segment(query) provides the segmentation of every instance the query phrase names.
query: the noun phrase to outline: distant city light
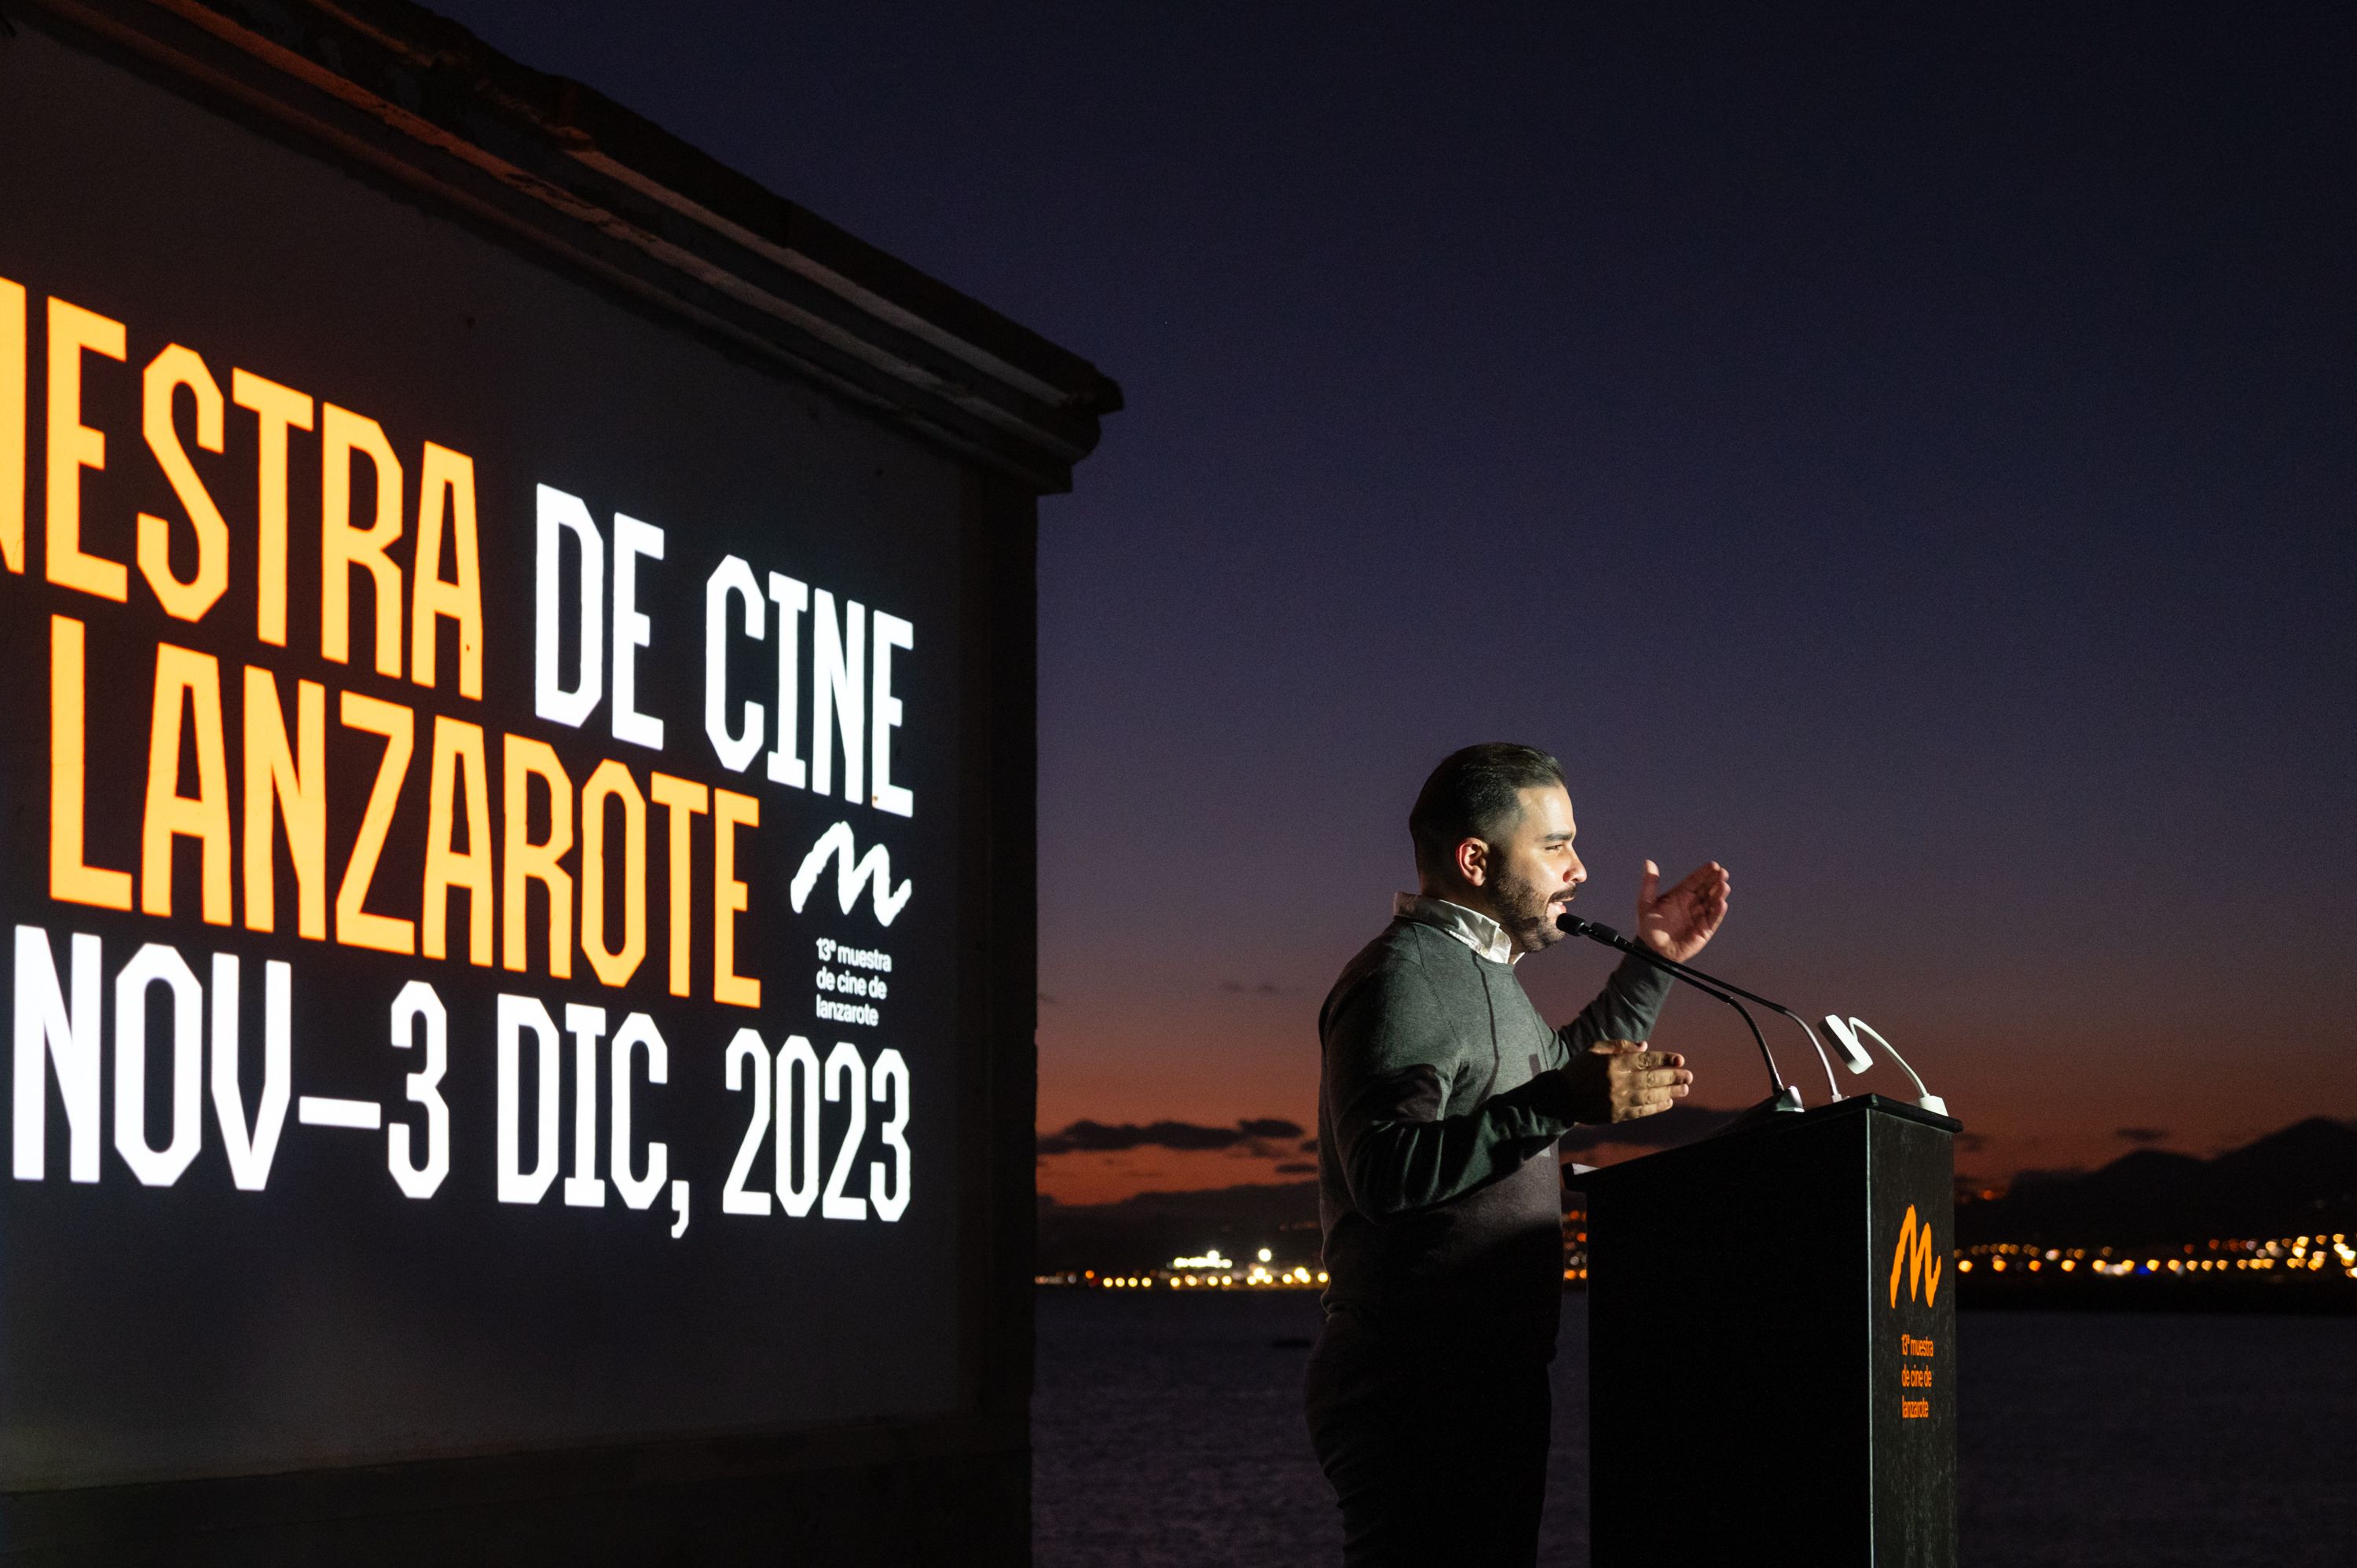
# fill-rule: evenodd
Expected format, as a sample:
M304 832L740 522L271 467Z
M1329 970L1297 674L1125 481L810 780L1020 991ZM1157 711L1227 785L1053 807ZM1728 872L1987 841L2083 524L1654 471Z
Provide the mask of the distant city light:
M2033 1291L2047 1287L2049 1263L2058 1274L2087 1273L2105 1279L2188 1279L2239 1274L2255 1286L2262 1277L2280 1283L2289 1276L2301 1282L2300 1288L2348 1289L2319 1283L2329 1273L2357 1282L2357 1250L2346 1232L2268 1239L2215 1239L2182 1244L2176 1257L2165 1251L2140 1259L2111 1247L2050 1247L2040 1243L1986 1242L1959 1249L1953 1262L1958 1274L1999 1274L2006 1282L1990 1289ZM1216 1248L1207 1248L1198 1256L1172 1258L1169 1266L1137 1274L1104 1275L1093 1271L1035 1274L1035 1284L1137 1290L1157 1286L1300 1290L1328 1285L1331 1275L1309 1263L1277 1263L1272 1248L1254 1249L1257 1262L1238 1265ZM1566 1246L1562 1278L1569 1285L1583 1286L1590 1276L1584 1247Z
M2181 1256L2115 1257L2115 1248L2057 1248L2018 1243L1983 1243L1963 1250L1956 1261L1959 1273L1970 1273L1980 1262L1995 1273L2007 1273L2009 1261L2020 1261L2025 1272L2038 1272L2045 1262L2055 1262L2061 1273L2073 1273L2083 1262L2092 1273L2105 1278L2161 1278L2256 1271L2308 1276L2336 1268L2346 1278L2357 1279L2357 1252L2344 1233L2309 1235L2270 1239L2212 1239L2180 1245Z

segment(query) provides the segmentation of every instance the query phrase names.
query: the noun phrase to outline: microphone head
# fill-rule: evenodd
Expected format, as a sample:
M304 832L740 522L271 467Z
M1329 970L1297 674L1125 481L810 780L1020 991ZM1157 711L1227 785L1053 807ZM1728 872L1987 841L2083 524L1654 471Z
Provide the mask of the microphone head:
M1853 1074L1864 1073L1871 1066L1871 1059L1850 1026L1838 1016L1828 1014L1824 1019L1827 1033L1833 1040L1838 1053Z
M1566 911L1556 922L1559 929L1569 935L1583 937L1609 946L1620 947L1626 940L1616 929L1603 923L1584 918Z

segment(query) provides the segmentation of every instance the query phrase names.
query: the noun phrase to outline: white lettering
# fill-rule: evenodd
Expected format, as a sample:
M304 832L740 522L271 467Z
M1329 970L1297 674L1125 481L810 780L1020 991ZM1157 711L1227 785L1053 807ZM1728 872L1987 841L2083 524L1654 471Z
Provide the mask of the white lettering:
M630 1063L635 1047L643 1045L647 1053L647 1080L652 1084L667 1083L668 1049L664 1039L646 1014L634 1012L626 1017L611 1043L611 1113L610 1164L614 1186L630 1210L644 1210L650 1207L668 1179L668 1146L660 1141L648 1144L645 1175L632 1175L632 1087Z
M770 1058L758 1033L749 1026L738 1030L726 1051L724 1068L726 1087L732 1091L750 1090L751 1115L723 1190L722 1212L732 1215L768 1216L772 1203L769 1194L745 1186L770 1125L771 1115Z
M888 1047L878 1054L871 1076L871 1091L875 1101L891 1105L891 1116L878 1130L893 1158L893 1173L888 1187L885 1164L879 1160L869 1165L869 1199L881 1221L897 1222L905 1211L909 1201L912 1153L905 1136L909 1120L910 1076L907 1062L896 1049Z
M777 611L777 709L775 742L767 760L767 773L771 781L797 789L805 788L805 767L797 751L800 705L798 660L801 618L808 607L809 589L802 581L773 572L767 577L769 596Z
M404 1196L414 1199L430 1198L447 1177L450 1165L448 1109L438 1090L447 1069L447 1015L435 990L425 981L412 980L401 991L391 1010L390 1042L396 1048L411 1049L418 1023L425 1026L425 1046L424 1069L406 1076L406 1098L425 1108L427 1156L422 1166L413 1162L411 1127L397 1122L387 1128L389 1170Z
M821 1201L821 1217L825 1219L864 1220L868 1217L866 1199L849 1195L844 1190L864 1137L867 1112L866 1066L855 1046L839 1041L825 1061L825 1098L829 1103L844 1101L850 1113L850 1123L833 1166Z
M545 1006L534 998L501 993L497 1000L498 1198L501 1203L536 1204L544 1198L557 1175L560 1058L555 1026ZM535 1153L536 1162L530 1173L522 1170L521 1149L521 1035L528 1029L534 1036L538 1050L538 1084Z
M173 1186L196 1156L201 1145L201 1069L203 999L200 983L177 950L166 944L149 943L143 946L115 981L115 1059L114 1141L116 1150L144 1186ZM172 1049L171 1142L159 1151L146 1142L146 991L159 982L169 989L172 1004Z
M726 683L727 660L726 621L727 600L732 594L742 601L746 637L756 641L764 639L765 606L748 565L739 557L729 554L706 580L705 598L705 729L717 757L733 772L744 772L761 746L765 712L760 704L747 699L741 705L741 727L733 734L728 727Z
M889 781L891 732L902 723L903 704L891 692L891 650L913 648L913 628L909 622L879 610L874 613L874 632L870 648L872 711L869 727L871 749L870 783L873 805L880 811L908 818L913 814L913 792Z
M542 718L578 728L602 698L604 564L603 542L583 500L543 484L537 488L535 657L535 713ZM579 607L580 652L576 682L569 689L563 684L560 668L561 626L561 532L574 533L581 553Z
M840 735L843 766L843 797L848 800L863 802L866 618L857 601L845 600L843 616L837 619L834 596L825 589L814 590L812 615L815 642L813 672L812 789L820 794L831 793L835 732Z
M663 530L619 513L614 516L613 564L614 589L612 647L613 682L612 733L617 739L658 750L663 746L663 721L639 712L636 707L635 651L651 644L651 620L637 608L637 562L641 558L662 561L666 547Z
M45 1180L46 1068L53 1062L69 1129L69 1176L77 1184L100 1180L101 995L101 941L95 935L75 934L70 940L72 1005L69 1008L59 983L47 930L19 924L15 943L13 1174L17 1180Z
M607 1030L606 1014L602 1008L574 1004L565 1006L565 1026L576 1040L574 1174L564 1183L564 1203L573 1207L604 1207L606 1184L596 1176L597 1047Z
M776 1100L775 1189L780 1205L789 1218L806 1217L820 1197L821 1072L819 1060L807 1037L798 1035L790 1036L779 1049L776 1059ZM795 1162L791 1146L799 1139L800 1160Z
M285 1120L290 1096L291 968L282 961L265 962L264 1090L250 1128L245 1118L240 1081L240 961L233 955L215 954L212 961L211 1026L212 1030L211 1097L235 1187L242 1190L264 1190Z

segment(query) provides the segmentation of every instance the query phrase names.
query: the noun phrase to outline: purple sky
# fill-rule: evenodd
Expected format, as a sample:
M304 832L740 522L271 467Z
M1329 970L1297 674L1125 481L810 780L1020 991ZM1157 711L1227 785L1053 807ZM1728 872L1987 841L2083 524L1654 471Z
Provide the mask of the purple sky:
M2357 43L2345 10L1729 21L1726 8L1599 22L1599 8L1213 5L769 6L448 0L438 7L530 65L582 79L780 191L1098 361L1129 396L1071 495L1043 506L1041 1123L1311 1119L1318 998L1408 880L1405 810L1437 757L1475 738L1529 739L1568 765L1597 918L1625 923L1640 860L1729 865L1736 907L1705 963L1809 1012L1859 1012L1906 1048L1974 1132L1967 1171L2102 1163L2142 1128L2203 1154L2310 1113L2357 1114L2352 1032L2352 497L2357 497ZM1054 1155L1042 1188L1071 1199L1272 1176L1266 1140L1222 1151ZM1755 1098L1760 1076L1736 1027L1682 998L1659 1037L1692 1054L1707 1103ZM1604 955L1556 950L1525 975L1543 1005L1569 1012L1602 976Z

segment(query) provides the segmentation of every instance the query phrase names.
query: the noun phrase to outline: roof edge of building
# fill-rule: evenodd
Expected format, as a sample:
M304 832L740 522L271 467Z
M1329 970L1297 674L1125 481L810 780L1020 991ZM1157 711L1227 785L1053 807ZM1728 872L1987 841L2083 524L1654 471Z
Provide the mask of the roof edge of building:
M44 13L242 102L298 134L328 141L404 183L430 188L483 219L637 294L947 448L1045 494L1070 489L1071 467L1096 446L1101 419L1124 406L1119 386L1087 360L807 210L587 86L513 61L458 25L407 0L18 0L17 16Z

